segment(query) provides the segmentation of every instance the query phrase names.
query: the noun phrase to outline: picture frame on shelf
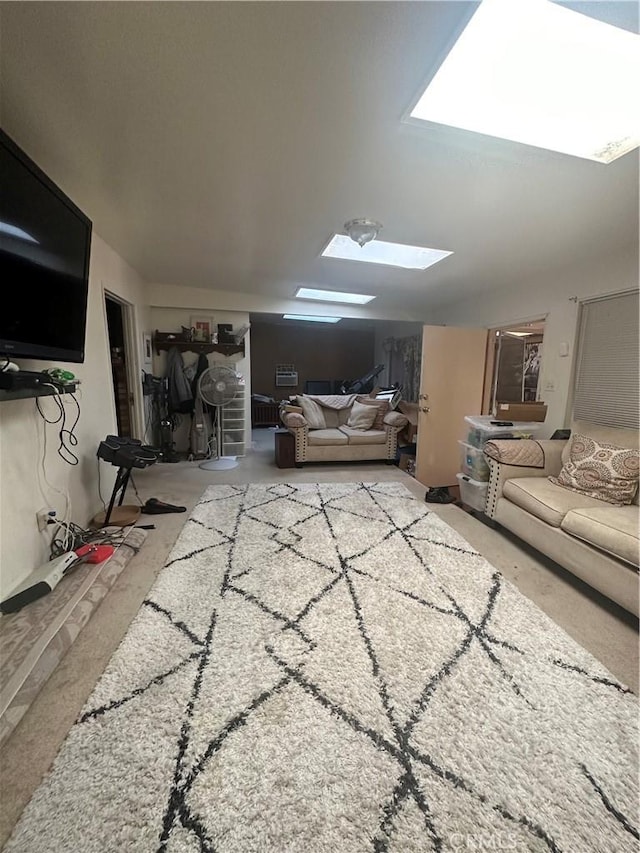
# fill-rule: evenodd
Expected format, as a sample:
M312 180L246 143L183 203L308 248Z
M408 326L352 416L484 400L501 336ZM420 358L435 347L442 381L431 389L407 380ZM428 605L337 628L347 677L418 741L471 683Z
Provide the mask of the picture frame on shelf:
M190 324L192 331L194 342L209 343L212 341L213 326L213 317L204 315L190 316Z

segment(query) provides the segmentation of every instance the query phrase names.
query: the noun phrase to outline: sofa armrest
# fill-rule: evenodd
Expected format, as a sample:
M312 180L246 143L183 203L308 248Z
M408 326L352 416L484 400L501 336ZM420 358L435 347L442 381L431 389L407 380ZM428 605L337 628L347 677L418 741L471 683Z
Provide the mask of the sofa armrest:
M289 429L304 429L308 428L308 423L305 417L301 413L293 412L287 412L283 411L281 415L282 424Z
M394 411L389 411L384 417L383 423L387 426L393 427L399 430L405 427L409 422L408 418L400 412Z
M547 440L532 442L539 446L542 458L538 457L538 461L535 465L510 464L501 461L490 454L508 457L517 458L518 451L512 445L521 444L532 440L514 441L503 440L491 442L494 447L490 448L486 456L490 471L489 485L485 512L488 517L494 518L497 503L503 492L504 485L507 480L515 478L557 476L562 466L562 452L567 441ZM526 448L520 452L522 459L526 454ZM530 448L534 457L536 453Z

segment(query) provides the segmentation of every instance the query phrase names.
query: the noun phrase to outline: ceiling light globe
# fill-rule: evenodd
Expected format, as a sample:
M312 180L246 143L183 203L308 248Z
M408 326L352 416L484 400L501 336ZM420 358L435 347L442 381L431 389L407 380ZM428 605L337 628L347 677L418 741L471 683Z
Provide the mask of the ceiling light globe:
M358 243L362 247L376 238L382 226L382 224L374 220L366 218L358 218L347 222L344 227L346 232L354 242Z

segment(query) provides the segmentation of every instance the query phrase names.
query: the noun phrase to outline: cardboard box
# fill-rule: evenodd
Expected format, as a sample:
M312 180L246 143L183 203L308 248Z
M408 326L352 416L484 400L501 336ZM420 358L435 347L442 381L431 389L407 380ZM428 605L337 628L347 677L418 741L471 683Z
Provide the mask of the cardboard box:
M504 402L497 402L496 407L496 420L501 420L514 422L544 422L547 411L547 406L542 402L526 402L522 403Z
M398 437L401 442L409 444L415 443L418 430L418 404L405 401L400 401L397 406L397 410L408 418L409 423L400 433Z
M402 470L415 477L415 473L416 459L415 455L403 452L400 452L399 462L398 467Z

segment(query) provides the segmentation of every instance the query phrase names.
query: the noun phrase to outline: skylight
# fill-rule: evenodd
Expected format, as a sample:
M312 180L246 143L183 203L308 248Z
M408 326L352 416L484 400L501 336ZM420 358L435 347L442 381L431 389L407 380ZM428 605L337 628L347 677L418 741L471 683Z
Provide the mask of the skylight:
M342 319L341 317L329 316L302 315L288 314L284 314L282 319L312 322L331 323L337 323Z
M605 163L609 163L640 145L639 112L637 108L637 82L640 77L640 40L635 33L609 25L546 0L483 0L411 113L410 117L452 126Z
M333 302L357 304L366 304L376 298L375 296L345 292L330 291L319 289L300 287L296 293L296 298L308 299L311 300Z
M323 252L321 256L412 269L424 270L453 253L448 251L388 242L380 240L374 240L361 247L347 235L335 234L330 242Z

